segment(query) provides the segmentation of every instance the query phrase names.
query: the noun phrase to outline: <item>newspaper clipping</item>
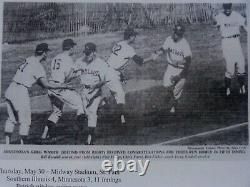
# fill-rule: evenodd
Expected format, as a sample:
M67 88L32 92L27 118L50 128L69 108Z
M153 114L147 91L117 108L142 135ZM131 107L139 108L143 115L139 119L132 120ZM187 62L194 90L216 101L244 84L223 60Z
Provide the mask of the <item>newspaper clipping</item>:
M146 167L146 160L243 160L248 157L249 134L248 121L248 73L247 34L247 3L177 3L107 2L12 2L4 1L2 5L2 38L0 120L0 158L7 160L17 159L24 160L109 160L114 161L141 160L145 161L141 165ZM61 172L68 174L72 171L55 171L37 170L33 172L52 174L48 181L57 180L52 176ZM12 172L18 175L24 172L32 174L32 171L10 171L0 167L0 173ZM90 171L73 171L79 174Z

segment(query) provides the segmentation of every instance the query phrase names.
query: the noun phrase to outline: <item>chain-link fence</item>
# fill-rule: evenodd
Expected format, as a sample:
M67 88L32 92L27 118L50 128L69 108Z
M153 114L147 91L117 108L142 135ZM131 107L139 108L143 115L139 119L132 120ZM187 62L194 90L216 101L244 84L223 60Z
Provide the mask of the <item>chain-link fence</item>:
M120 3L26 3L9 2L4 4L4 15L3 42L13 43L50 38L54 38L66 36L77 36L83 34L89 34L105 32L111 32L125 29L129 25L130 25L136 28L154 28L164 26L171 25L177 22L183 22L189 24L198 24L202 23L207 24L211 23L214 15L218 13L222 6L221 4L198 3L180 4L175 4L171 3L167 4L158 4ZM246 4L234 4L234 9L245 15Z

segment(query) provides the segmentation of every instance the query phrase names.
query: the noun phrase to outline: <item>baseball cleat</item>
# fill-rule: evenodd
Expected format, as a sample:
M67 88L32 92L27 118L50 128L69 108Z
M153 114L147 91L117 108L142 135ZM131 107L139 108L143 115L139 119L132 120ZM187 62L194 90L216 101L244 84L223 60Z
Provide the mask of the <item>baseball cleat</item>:
M125 118L124 115L121 115L121 122L122 124L126 124Z
M170 111L170 113L175 113L175 107L173 106Z
M85 144L86 145L94 145L93 142L92 135L90 133L87 138L87 140Z
M41 139L46 139L48 135L48 126L45 126L43 133L41 137Z

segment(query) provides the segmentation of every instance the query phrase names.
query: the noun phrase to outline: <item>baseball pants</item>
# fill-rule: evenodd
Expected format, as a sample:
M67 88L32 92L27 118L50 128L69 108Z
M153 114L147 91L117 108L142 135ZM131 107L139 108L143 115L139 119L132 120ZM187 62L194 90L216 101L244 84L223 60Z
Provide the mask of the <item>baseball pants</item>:
M13 133L15 125L19 124L19 135L24 136L28 136L31 123L31 111L30 100L28 90L25 86L19 84L14 82L12 82L6 91L5 96L7 105L8 119L6 120L5 127L5 133Z
M163 82L163 86L166 87L174 86L173 90L173 94L175 99L179 99L181 97L184 85L185 85L186 80L183 78L176 83L175 82L175 86L174 84L171 80L171 78L175 76L180 74L182 70L183 69L172 67L174 66L168 65L167 70L164 75Z
M222 41L222 45L223 55L225 59L226 63L226 71L225 75L227 78L231 78L236 73L242 74L245 73L245 61L240 42L239 37L235 37L237 38L223 38Z
M51 101L52 107L52 113L49 117L48 120L54 122L52 123L57 123L59 119L62 115L62 112L64 104L65 104L72 108L73 109L77 110L77 115L84 114L85 112L85 106L83 103L81 96L76 91L72 90L68 90L64 89L65 90L49 90L48 93L49 97Z
M125 104L125 93L123 89L122 84L120 80L120 72L112 68L110 68L110 71L107 76L107 80L109 80L111 81L107 83L107 87L114 93L115 101L116 99L117 104Z
M88 127L96 127L97 125L97 120L98 116L97 115L97 111L101 101L101 90L99 89L90 94L89 95L90 89L84 88L83 88L81 92L82 97L84 102L86 106L86 114L88 118Z

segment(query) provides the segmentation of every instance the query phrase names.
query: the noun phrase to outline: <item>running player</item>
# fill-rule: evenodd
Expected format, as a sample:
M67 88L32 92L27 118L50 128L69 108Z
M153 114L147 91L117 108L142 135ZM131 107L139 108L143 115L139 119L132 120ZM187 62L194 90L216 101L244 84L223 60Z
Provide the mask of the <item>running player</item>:
M167 61L168 65L167 70L164 75L163 82L163 86L171 89L172 99L170 103L171 103L171 107L170 111L171 113L175 113L176 108L178 101L182 94L183 88L184 87L191 62L191 57L192 55L189 43L187 41L184 37L184 33L185 31L184 26L180 25L181 24L176 24L173 31L173 35L168 37L161 48L153 54L152 55L153 60L157 59L159 55L166 53L167 57Z
M240 27L243 26L247 32L246 25L246 20L243 16L236 12L232 10L232 3L227 3L223 5L224 11L218 14L215 18L215 24L220 30L222 38L222 48L224 59L225 57L226 65L225 80L226 94L227 96L231 94L231 79L235 77L237 78L240 86L240 91L239 89L240 94L246 94L246 77L247 75L245 69L245 61L240 42Z
M31 123L31 112L30 99L28 89L32 87L33 84L37 83L44 88L49 89L67 89L68 87L64 85L59 86L48 82L46 78L46 73L41 63L46 60L47 56L47 52L50 51L47 43L41 43L36 47L34 56L28 57L22 65L20 65L11 83L6 91L5 96L7 105L8 115L9 116L5 124L5 130L6 144L10 144L11 140L11 136L14 130L15 125L19 125L20 144L24 144L28 143L27 140Z

